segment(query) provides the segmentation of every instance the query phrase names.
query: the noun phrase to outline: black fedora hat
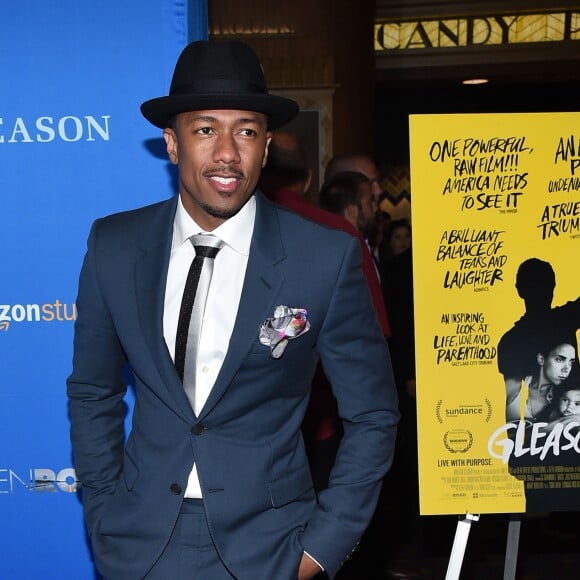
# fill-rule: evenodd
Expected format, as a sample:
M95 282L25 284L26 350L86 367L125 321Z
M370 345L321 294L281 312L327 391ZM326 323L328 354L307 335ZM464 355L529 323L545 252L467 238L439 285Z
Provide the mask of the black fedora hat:
M219 42L209 41L197 41L191 43L184 48L176 64L168 96L148 100L141 105L141 111L145 118L154 125L161 128L168 127L172 117L182 112L198 110L221 109L247 110L264 113L268 118L268 129L276 129L289 121L298 113L298 106L293 100L269 94L261 65L254 51L245 43L238 41Z

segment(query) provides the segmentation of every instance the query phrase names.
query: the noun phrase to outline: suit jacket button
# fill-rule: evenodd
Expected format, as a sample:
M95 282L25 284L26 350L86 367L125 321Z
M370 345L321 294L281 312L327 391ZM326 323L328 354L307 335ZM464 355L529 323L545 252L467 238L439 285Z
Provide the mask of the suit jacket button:
M192 428L192 432L196 435L200 435L204 432L205 428L204 425L200 423L201 424L197 424Z
M182 490L181 486L178 484L177 483L173 483L170 487L170 490L173 495L180 495Z

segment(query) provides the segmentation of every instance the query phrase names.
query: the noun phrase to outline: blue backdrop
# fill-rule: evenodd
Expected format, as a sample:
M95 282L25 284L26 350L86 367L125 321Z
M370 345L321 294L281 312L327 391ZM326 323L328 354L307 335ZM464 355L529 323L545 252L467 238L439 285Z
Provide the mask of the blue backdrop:
M174 189L159 130L146 123L138 108L144 100L167 94L175 59L188 40L207 38L207 0L105 0L98 2L62 0L58 2L5 0L0 6L0 165L1 216L0 241L2 260L0 295L0 579L93 579L95 574L86 540L69 444L65 381L71 369L73 326L78 275L90 226L95 217L157 201L172 195Z

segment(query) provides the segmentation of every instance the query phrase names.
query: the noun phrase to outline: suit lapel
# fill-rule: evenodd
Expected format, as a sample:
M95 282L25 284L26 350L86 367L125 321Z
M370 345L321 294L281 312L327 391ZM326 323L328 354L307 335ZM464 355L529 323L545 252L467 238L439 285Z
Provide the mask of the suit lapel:
M200 414L202 420L222 397L259 333L259 329L263 321L273 313L275 299L284 281L283 273L278 268L277 264L286 258L281 240L278 216L275 206L263 198L262 194L256 193L256 217L245 278L236 320L230 341L228 352L213 388Z
M139 317L143 336L149 347L151 358L155 363L165 385L177 405L177 409L185 420L191 420L192 411L164 340L163 329L163 317L165 290L172 241L173 223L177 201L177 195L173 198L161 205L155 221L147 225L147 237L142 240L142 253L136 262L135 275L135 284Z

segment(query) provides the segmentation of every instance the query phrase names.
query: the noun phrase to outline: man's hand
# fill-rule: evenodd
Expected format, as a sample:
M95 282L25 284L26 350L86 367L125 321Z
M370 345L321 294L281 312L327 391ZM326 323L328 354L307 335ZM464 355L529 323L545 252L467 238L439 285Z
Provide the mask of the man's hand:
M320 567L308 554L304 553L301 560L298 573L298 580L309 580L313 578L322 571Z

